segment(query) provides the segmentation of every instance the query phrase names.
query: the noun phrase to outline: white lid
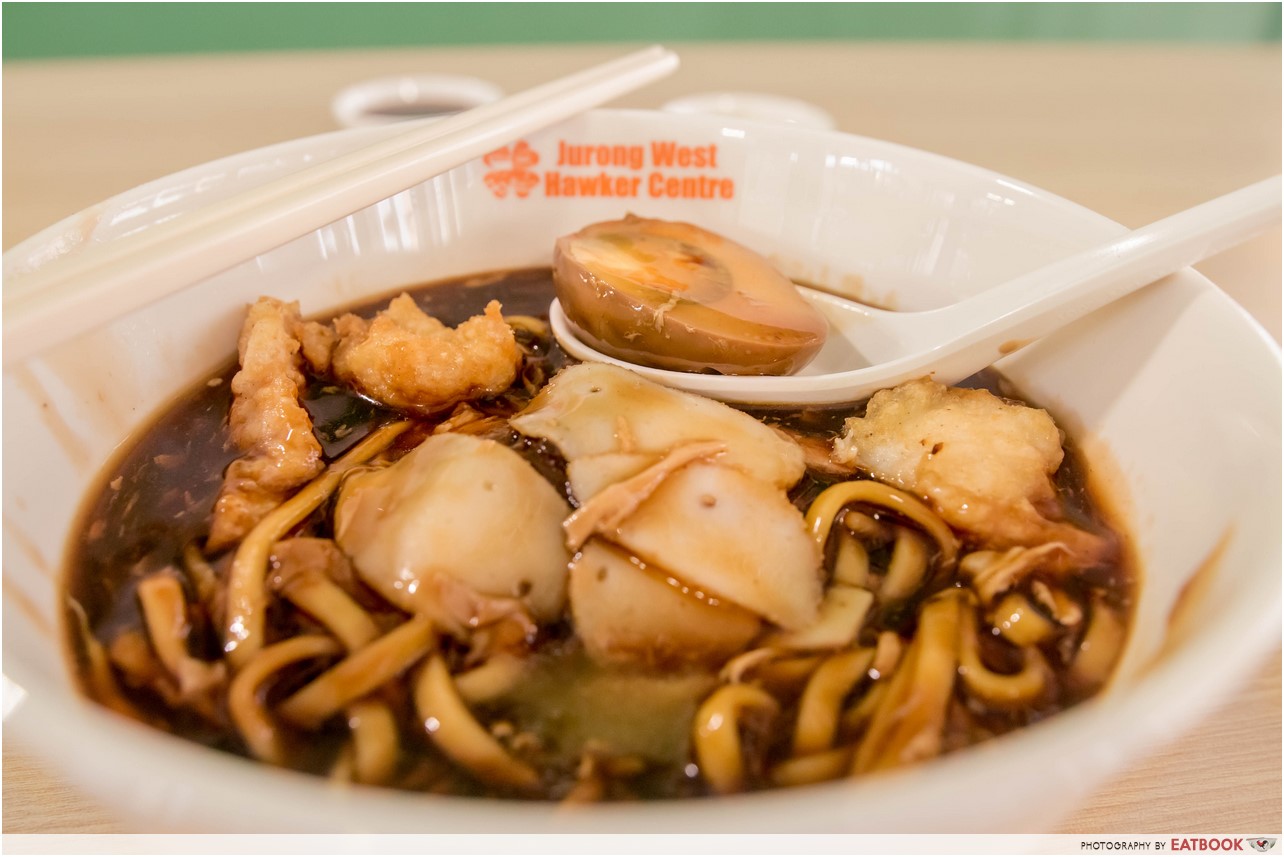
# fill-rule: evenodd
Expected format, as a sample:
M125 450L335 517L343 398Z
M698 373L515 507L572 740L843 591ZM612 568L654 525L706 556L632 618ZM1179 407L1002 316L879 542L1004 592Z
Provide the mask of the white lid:
M693 113L726 116L757 121L796 125L821 130L833 130L837 124L829 113L812 103L791 97L749 92L710 92L695 94L672 100L662 105L662 109L669 112L687 114Z
M384 77L360 82L347 87L337 93L331 104L332 115L341 126L348 127L383 124L406 120L448 115L496 101L504 94L501 88L486 80L465 76L428 74Z

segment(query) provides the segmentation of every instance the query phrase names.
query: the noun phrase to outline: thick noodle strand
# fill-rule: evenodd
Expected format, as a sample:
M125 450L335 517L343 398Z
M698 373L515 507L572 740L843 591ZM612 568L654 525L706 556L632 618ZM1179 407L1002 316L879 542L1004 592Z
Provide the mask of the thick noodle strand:
M400 754L400 739L394 716L387 704L377 700L363 700L350 705L347 710L348 723L352 736L354 774L357 782L374 785L386 784L395 772Z
M316 619L341 641L349 651L358 650L379 636L379 629L370 615L338 585L318 572L310 571L291 575L277 587L279 593L298 608Z
M960 590L947 590L926 601L921 611L918 630L869 725L854 759L852 773L859 774L898 766L932 757L940 753L947 710L953 695L958 659Z
M208 615L216 621L216 604L220 587L217 575L195 542L189 542L182 549L182 564L197 594L198 598L205 607Z
M227 678L225 664L204 662L191 656L186 645L190 629L186 599L181 584L177 578L166 570L151 575L138 583L137 592L149 638L160 662L178 682L181 696L184 700L193 701L210 693L221 686Z
M411 425L407 420L386 425L373 432L331 465L318 477L261 520L242 541L235 554L229 575L223 651L235 670L241 668L264 646L264 627L267 598L266 576L271 547L292 528L302 521L324 502L339 485L344 474L383 451Z
M857 702L843 713L840 724L840 734L849 736L857 733L866 725L879 706L890 685L890 681L884 680L878 680L869 688Z
M884 521L880 521L858 510L850 509L841 515L839 519L846 530L864 544L879 547L893 540L895 534L893 526Z
M467 704L480 704L500 698L513 689L517 684L531 669L528 659L501 652L493 655L480 665L467 671L454 675L454 682L459 695Z
M342 650L340 644L328 636L314 635L300 635L262 649L235 675L230 684L228 694L228 708L233 722L255 758L282 766L285 762L277 726L264 708L262 686L271 676L288 666L299 661L339 654Z
M871 574L868 550L860 540L848 531L841 531L833 565L832 578L834 582L865 589L873 589L874 582Z
M808 529L823 550L836 517L845 506L854 503L867 503L885 508L919 525L937 542L940 552L940 566L945 569L952 568L958 554L958 541L950 529L940 517L925 504L903 491L873 480L863 479L838 483L827 488L812 502L805 516Z
M415 707L421 721L434 743L442 752L482 781L530 791L539 787L540 777L534 769L510 755L474 717L456 690L442 655L433 655L421 670L414 686Z
M874 658L874 649L863 648L836 654L826 659L812 676L805 689L799 703L792 750L794 756L806 756L823 752L832 748L838 728L843 701L858 683L866 676Z
M981 659L978 640L978 624L972 599L967 598L961 608L960 633L959 673L965 687L971 694L994 706L1015 706L1034 702L1045 692L1051 679L1050 669L1039 650L1032 646L1022 649L1023 665L1021 671L1010 675L996 673L987 668Z
M779 707L775 699L761 688L745 684L731 684L719 688L701 705L696 714L693 732L695 754L698 766L706 782L719 794L728 794L743 790L745 783L745 769L741 746L740 721L746 711L758 711L774 716Z
M1127 628L1118 612L1107 604L1102 593L1094 593L1091 600L1091 610L1088 625L1070 668L1069 679L1080 688L1094 690L1104 685L1121 653L1127 634Z
M824 659L822 655L793 656L793 653L785 652L783 657L765 662L759 668L757 674L757 683L773 695L791 697L801 692L811 675Z
M1058 628L1056 623L1039 612L1022 593L1012 592L1005 595L993 609L990 615L990 620L1001 636L1013 644L1021 647L1032 646L1048 641L1058 634Z
M851 763L852 747L845 746L810 755L793 757L775 766L770 773L770 778L773 785L783 787L812 784L832 780L844 775Z
M866 589L835 583L826 590L816 619L810 626L794 631L778 631L767 636L762 642L763 647L774 649L798 651L837 650L851 645L856 639L874 602L874 595Z
M915 594L926 581L931 557L926 541L917 533L906 527L897 527L895 540L887 570L879 590L879 601L884 606L905 601Z
M984 550L969 553L960 563L960 572L969 582L983 604L989 606L1000 595L1018 584L1043 564L1070 552L1062 542L1052 542L1034 547L1014 547L1004 552Z
M84 676L90 696L113 711L146 722L150 721L123 694L117 682L106 651L90 629L87 615L82 605L72 597L66 602L76 621L77 636L82 646L86 664Z
M314 729L352 702L361 698L393 679L422 659L435 646L436 638L432 622L425 617L415 617L350 655L284 701L277 710L282 717L304 728Z

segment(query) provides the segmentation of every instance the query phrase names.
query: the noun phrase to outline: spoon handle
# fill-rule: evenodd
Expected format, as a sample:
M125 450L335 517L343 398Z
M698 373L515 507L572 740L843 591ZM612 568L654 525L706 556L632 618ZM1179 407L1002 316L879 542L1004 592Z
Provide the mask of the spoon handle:
M963 345L964 339L974 346L990 341L1022 342L1036 339L1147 284L1240 243L1279 222L1281 214L1281 177L1277 175L1194 207L1015 278L978 295L931 314L937 316L939 344ZM956 331L971 331L957 338Z

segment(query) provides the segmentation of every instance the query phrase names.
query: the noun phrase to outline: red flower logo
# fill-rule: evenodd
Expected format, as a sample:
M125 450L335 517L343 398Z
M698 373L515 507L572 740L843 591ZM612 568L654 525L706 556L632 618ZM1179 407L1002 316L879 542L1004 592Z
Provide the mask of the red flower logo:
M539 162L539 154L530 148L526 141L522 140L510 147L506 146L490 153L483 158L483 162L491 170L485 174L484 180L495 196L503 199L511 189L518 198L525 198L539 182L538 175L529 168Z

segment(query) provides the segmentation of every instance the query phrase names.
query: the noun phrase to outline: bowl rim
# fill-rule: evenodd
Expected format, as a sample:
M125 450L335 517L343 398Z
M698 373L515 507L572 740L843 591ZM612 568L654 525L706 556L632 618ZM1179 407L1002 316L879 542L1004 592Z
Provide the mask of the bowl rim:
M832 129L824 129L710 114L681 113L635 108L599 108L583 112L582 116L658 121L712 128L743 129L747 132L810 140L845 140L878 151L903 155L952 170L975 179L1000 183L1005 190L1053 203L1086 223L1090 219L1098 225L1123 232L1127 227L1104 215L1063 196L976 164L893 141ZM38 247L51 244L56 237L77 226L87 215L99 213L137 198L154 197L159 190L193 177L243 164L251 164L273 156L339 143L338 154L359 146L372 144L405 131L407 126L436 121L429 119L389 124L335 129L230 154L163 175L113 195L59 220L13 246L1 256L6 271ZM47 264L57 257L40 259L39 265Z

